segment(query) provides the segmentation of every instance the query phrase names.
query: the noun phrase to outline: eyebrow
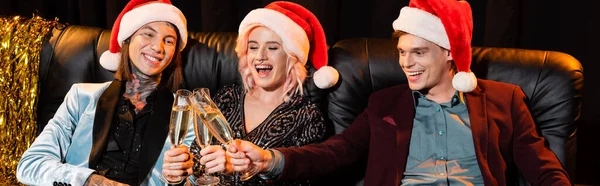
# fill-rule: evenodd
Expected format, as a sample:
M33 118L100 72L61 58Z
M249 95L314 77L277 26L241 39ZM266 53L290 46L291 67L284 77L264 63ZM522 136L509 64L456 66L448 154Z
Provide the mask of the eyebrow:
M265 43L268 44L276 44L281 45L279 42L275 41L269 41ZM258 42L253 40L249 40L248 43L253 43L258 44Z
M428 51L429 49L429 47L419 47L415 48L412 48L411 51Z
M428 51L430 48L428 47L418 47L416 48L412 48L408 50L404 50L401 48L396 48L400 51L401 50L405 51L420 52Z
M158 33L155 29L147 25L143 25L145 26L141 27L141 29L148 29L156 33ZM167 36L165 37L171 37L175 39L177 37L169 33L165 35Z
M154 32L157 32L155 29L147 25L145 25L140 29L148 29Z

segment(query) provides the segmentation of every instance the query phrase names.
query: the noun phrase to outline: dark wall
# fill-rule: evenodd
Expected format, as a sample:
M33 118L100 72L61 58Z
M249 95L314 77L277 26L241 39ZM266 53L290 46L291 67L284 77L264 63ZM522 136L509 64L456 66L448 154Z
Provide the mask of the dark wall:
M587 8L583 10L586 13L583 19L576 19L579 24L587 26L582 28L574 26L570 28L573 35L566 35L565 39L570 38L578 42L576 44L567 46L560 46L563 48L576 47L580 49L567 49L564 51L570 51L579 50L580 52L574 55L581 61L584 67L584 78L587 83L584 87L583 118L583 123L579 126L580 135L578 137L578 158L577 163L578 169L577 173L578 175L577 179L585 183L600 185L600 159L598 153L598 142L600 141L596 135L596 131L600 131L600 110L596 106L600 105L600 86L597 85L600 79L600 63L597 62L598 58L592 54L600 54L598 50L598 43L600 43L600 30L598 26L591 25L600 23L600 11L594 9L599 6L591 6L591 3L596 1L591 1L583 6ZM576 11L574 7L572 11Z
M595 131L600 131L600 117L600 109L595 108L600 102L596 95L600 95L600 89L594 85L595 80L600 80L600 64L592 59L592 44L600 42L599 30L590 26L594 23L600 23L600 12L592 9L592 1L577 1L577 2L554 0L470 0L473 11L474 25L474 35L472 44L476 46L506 47L561 51L572 55L584 65L584 76L587 83L585 87L582 118L578 132L578 155L576 183L600 184L600 159L594 152L596 144ZM342 39L357 37L376 37L389 38L392 31L391 23L398 15L400 8L408 4L408 0L371 0L367 1L333 0L294 0L315 13L324 27L329 46ZM120 11L128 1L124 0L0 0L0 15L16 15L31 16L34 12L48 19L58 17L60 22L71 24L110 28ZM221 32L225 31L236 32L240 22L249 11L255 8L262 7L271 2L271 0L172 0L173 4L181 9L188 19L188 27L189 31Z

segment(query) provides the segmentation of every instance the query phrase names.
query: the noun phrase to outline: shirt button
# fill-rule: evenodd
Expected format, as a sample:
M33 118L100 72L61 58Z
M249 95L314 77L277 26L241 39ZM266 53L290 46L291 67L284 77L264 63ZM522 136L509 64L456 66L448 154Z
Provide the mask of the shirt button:
M444 134L444 131L439 131L438 133L440 136Z
M441 110L438 106L437 111L438 112L442 111Z

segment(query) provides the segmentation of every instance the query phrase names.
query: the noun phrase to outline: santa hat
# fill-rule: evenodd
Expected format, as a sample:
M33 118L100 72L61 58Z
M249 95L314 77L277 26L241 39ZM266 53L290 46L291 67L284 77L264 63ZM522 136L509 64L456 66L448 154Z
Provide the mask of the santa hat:
M452 81L453 87L457 90L463 92L471 92L477 85L477 80L473 72L470 71L471 60L471 56L472 22L472 15L470 6L466 1L446 0L411 0L408 7L401 8L399 17L393 23L394 30L399 30L419 37L434 43L442 47L451 51L451 56L458 70Z
M253 10L244 18L239 27L239 36L245 35L255 25L260 25L268 28L280 36L285 46L298 57L299 61L305 64L309 59L317 70L313 75L313 79L317 87L324 89L334 86L337 82L339 78L339 73L333 67L327 66L328 60L325 34L321 25L315 15L305 8L297 4L289 2L278 1L268 4L265 8L261 8Z
M187 36L186 19L180 10L171 4L170 0L131 0L125 7L119 15L113 25L110 39L109 50L103 53L100 58L100 64L106 69L112 71L116 71L119 64L121 56L120 49L124 40L125 40L135 33L139 28L148 23L158 21L166 21L176 26L179 32L181 45L180 43L178 50L179 52L185 47L187 40Z

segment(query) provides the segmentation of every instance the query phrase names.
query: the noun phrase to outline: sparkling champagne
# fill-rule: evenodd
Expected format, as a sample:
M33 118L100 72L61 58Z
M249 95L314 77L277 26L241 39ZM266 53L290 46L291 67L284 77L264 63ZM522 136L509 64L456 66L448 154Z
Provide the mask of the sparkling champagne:
M172 144L175 146L178 146L182 144L185 139L188 129L192 111L191 110L191 106L187 105L183 105L185 106L173 106L171 114L171 124L169 128L170 134L169 136Z
M198 145L202 148L204 148L209 145L210 145L212 139L212 135L209 131L208 127L202 122L202 112L196 109L194 113L195 117L194 118L194 122L195 126L194 129L196 137L196 141Z
M202 99L194 99L199 103L195 104L201 112L200 118L205 125L215 138L223 144L231 144L233 140L232 134L233 134L228 122L223 115L214 102L211 100L209 95L205 92L201 92ZM258 173L259 170L257 166L250 164L248 169L240 172L241 173L240 180L245 181L251 178Z
M216 108L213 108L209 106L205 106L204 109L205 112L202 113L200 118L205 124L210 131L221 143L226 144L233 140L232 133L232 131L227 121L220 111Z

